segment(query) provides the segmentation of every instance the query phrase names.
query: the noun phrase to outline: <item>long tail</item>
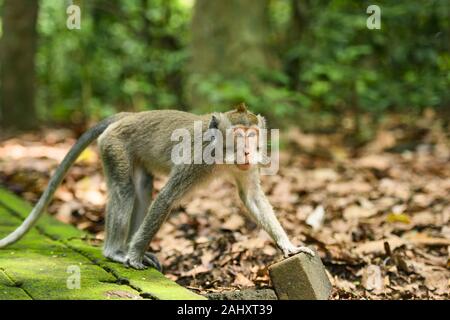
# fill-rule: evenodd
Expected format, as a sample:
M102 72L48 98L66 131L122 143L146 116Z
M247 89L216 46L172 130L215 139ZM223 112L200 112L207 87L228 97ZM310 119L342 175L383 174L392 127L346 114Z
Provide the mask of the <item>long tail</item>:
M119 113L103 120L96 125L85 132L79 139L67 154L51 178L46 189L29 215L17 229L4 238L0 240L0 249L14 243L23 237L33 226L41 216L53 196L56 189L62 181L66 173L84 149L99 136L112 123L128 115L130 113Z

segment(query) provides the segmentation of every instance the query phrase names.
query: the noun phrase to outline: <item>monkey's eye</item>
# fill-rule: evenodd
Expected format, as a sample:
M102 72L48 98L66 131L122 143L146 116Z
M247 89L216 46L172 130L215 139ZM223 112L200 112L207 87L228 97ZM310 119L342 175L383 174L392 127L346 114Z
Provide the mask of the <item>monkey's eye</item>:
M240 137L244 137L245 135L244 131L242 130L237 130L234 132L235 136Z
M255 137L256 136L256 132L254 131L250 131L247 135L247 137Z

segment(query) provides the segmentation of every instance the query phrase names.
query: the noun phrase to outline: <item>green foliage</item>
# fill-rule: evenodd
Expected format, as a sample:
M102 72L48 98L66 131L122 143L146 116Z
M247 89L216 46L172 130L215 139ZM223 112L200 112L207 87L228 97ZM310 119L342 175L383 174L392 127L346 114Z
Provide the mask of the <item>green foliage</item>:
M339 111L350 109L377 113L389 108L416 108L444 106L449 104L449 29L450 4L448 1L406 2L381 2L381 30L369 30L366 26L366 17L365 10L370 3L366 1L318 1L309 3L306 25L307 29L302 32L301 40L286 51L286 59L300 59L300 81L298 88L313 101L318 108Z
M379 114L386 110L420 110L425 107L444 107L449 105L450 69L450 4L447 0L421 1L378 1L381 8L381 30L369 30L366 25L368 1L301 1L301 19L293 15L294 1L272 0L269 12L272 32L266 36L269 42L268 50L275 58L279 67L255 72L249 76L243 72L242 76L225 77L213 71L198 83L199 90L214 108L228 108L230 104L245 100L254 110L280 118L294 118L300 112L317 111L321 113L364 112ZM174 0L110 1L102 0L82 1L82 30L67 30L66 25L65 1L41 0L38 31L39 35L39 47L37 61L39 111L42 118L60 121L102 117L121 110L142 110L150 108L176 108L189 107L186 102L189 53L190 24L192 15L192 1Z
M39 31L40 43L37 60L37 67L40 86L38 103L42 117L59 120L91 117L100 118L120 110L142 110L146 108L167 108L179 105L183 101L182 84L187 56L187 32L190 12L176 1L109 1L99 0L82 2L82 13L81 30L70 30L66 28L66 3L57 1L42 0L39 21ZM148 3L146 8L143 3Z
M259 77L260 81L255 84L249 79L243 76L239 77L226 78L219 74L214 74L198 83L198 88L200 92L210 103L216 109L227 111L231 106L243 101L251 107L252 111L271 115L277 117L286 117L295 115L296 107L300 104L307 105L309 101L302 93L289 90L286 84L288 80L285 74L273 70L269 73L260 72Z

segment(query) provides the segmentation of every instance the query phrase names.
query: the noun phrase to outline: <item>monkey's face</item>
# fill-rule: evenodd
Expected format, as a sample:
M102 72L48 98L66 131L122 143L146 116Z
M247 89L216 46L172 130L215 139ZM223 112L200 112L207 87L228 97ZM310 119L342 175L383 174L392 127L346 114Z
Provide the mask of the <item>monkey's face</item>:
M248 170L252 165L257 164L258 154L259 132L259 128L255 127L235 126L233 129L233 135L234 143L236 154L236 165L239 169L244 171Z
M266 148L266 129L265 120L262 116L253 114L247 110L245 104L241 103L234 110L224 113L217 113L213 114L208 126L209 129L218 129L225 139L224 153L225 157L225 163L236 165L237 168L244 171L248 170L254 165L259 165L264 164L264 154L259 154Z

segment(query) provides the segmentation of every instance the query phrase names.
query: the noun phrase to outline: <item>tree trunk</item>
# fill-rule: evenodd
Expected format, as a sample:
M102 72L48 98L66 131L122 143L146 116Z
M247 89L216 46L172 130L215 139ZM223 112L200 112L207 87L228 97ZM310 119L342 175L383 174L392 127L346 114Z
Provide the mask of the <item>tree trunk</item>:
M266 55L267 49L267 40L269 32L268 9L268 0L229 0L225 1L217 0L196 0L194 8L194 14L191 27L192 33L192 58L190 67L191 74L188 85L188 98L190 106L201 107L209 104L203 93L199 92L198 86L212 76L217 75L226 79L237 77L251 82L258 81L254 77L255 71L268 68L270 58Z
M0 42L0 122L3 127L11 127L21 129L28 129L36 126L35 95L35 67L34 62L36 50L36 42L37 38L36 25L38 9L38 0L5 0L3 7L3 36Z
M308 27L309 23L308 17L311 4L309 0L291 0L290 4L291 8L291 13L290 26L288 30L287 41L288 49L292 50L301 43L302 37ZM295 90L299 90L299 76L301 72L301 58L297 55L292 56L286 60L285 67L285 71L290 80L290 89Z

